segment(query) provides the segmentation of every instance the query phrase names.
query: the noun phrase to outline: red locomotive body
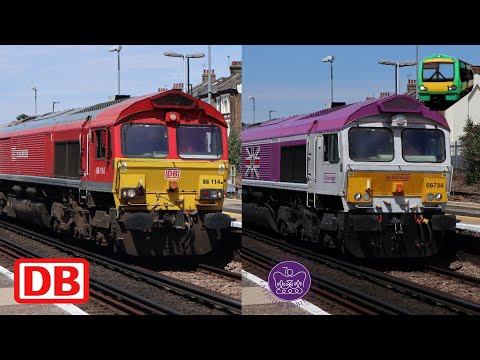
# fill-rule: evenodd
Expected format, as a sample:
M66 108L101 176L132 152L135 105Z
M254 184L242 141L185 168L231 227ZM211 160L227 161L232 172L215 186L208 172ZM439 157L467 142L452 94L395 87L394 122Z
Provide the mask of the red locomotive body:
M128 254L150 256L206 253L214 248L227 228L229 217L221 213L228 166L227 125L222 115L211 106L182 92L173 90L132 98L122 98L88 107L47 114L10 123L0 128L0 209L9 216L33 222L56 231L68 231L77 237L107 243ZM177 169L181 176L173 182L165 178L166 169ZM202 187L217 191L215 198L201 198L200 191Z

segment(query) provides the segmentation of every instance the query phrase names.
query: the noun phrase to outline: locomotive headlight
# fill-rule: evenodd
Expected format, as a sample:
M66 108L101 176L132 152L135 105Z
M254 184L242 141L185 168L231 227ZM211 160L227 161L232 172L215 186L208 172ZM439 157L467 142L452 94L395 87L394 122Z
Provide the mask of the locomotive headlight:
M427 91L428 89L426 86L422 85L418 88L422 91Z
M434 198L434 194L430 193L429 192L426 196L427 201L433 201L435 197Z
M121 198L124 199L130 199L134 198L137 199L144 198L145 196L145 191L143 187L139 187L135 188L122 188L121 191Z
M212 199L221 199L224 197L223 190L213 189L201 189L200 192L200 199L205 199L203 200Z
M368 201L372 198L371 197L369 193L364 193L363 195L363 199L364 201Z
M357 193L354 195L354 199L357 201L360 201L362 199L362 195L361 193Z
M435 200L438 201L442 200L443 197L442 194L438 193L435 195Z
M457 89L457 86L455 85L451 85L453 86L449 86L448 89L448 90L452 91Z

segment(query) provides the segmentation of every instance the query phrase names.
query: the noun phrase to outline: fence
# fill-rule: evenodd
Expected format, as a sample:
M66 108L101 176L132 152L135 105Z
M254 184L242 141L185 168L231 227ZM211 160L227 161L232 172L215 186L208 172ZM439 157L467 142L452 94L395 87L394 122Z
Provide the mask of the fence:
M464 157L462 154L462 146L459 141L455 141L454 143L450 145L451 162L454 169L455 170L464 170Z

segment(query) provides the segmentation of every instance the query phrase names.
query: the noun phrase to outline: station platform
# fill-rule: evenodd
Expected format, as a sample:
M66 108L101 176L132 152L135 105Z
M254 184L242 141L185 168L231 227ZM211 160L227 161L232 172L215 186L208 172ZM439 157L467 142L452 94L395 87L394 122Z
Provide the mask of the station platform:
M232 227L241 229L242 228L242 224L241 205L242 204L241 200L237 199L233 199L225 198L224 200L223 213L225 213L231 216L234 220L233 220L231 225Z
M457 221L459 220L456 227L461 230L466 230L474 232L480 232L480 203L460 202L454 201L456 202L448 201L446 209L446 213L449 214L456 215Z
M0 315L89 315L73 304L20 304L15 301L14 296L14 274L4 267L0 266Z
M242 315L331 315L309 302L301 299L294 301L284 301L275 297L271 292L266 281L242 269Z

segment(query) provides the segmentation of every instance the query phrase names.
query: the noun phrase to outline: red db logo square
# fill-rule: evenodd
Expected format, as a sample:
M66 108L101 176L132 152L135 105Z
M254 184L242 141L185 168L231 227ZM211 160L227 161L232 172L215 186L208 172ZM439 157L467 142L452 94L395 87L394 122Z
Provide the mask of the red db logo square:
M177 168L168 168L166 169L165 170L165 178L168 179L180 179L181 169Z
M85 259L71 258L55 258L29 259L23 258L15 261L14 268L14 298L17 303L83 303L89 300L89 264Z

